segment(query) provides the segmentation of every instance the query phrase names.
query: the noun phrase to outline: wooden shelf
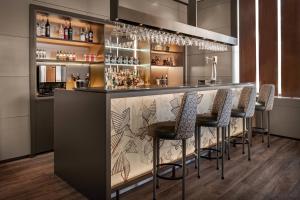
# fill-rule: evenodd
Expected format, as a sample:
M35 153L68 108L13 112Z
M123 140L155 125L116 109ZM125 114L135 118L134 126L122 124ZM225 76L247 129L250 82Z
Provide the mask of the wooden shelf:
M90 47L101 46L101 44L99 43L92 43L80 41L72 40L66 40L55 38L39 37L36 38L36 39L38 43L44 43L51 44L62 45L71 46L86 47Z
M162 54L180 54L185 52L168 51L160 50L151 50L151 53Z
M182 66L176 66L162 65L151 65L151 67L184 67Z
M52 65L50 64L56 65L54 64L59 65L70 65L74 64L79 65L85 65L98 64L102 64L105 62L101 61L92 62L86 61L63 61L51 59L38 59L36 60L37 64L41 63L45 65Z

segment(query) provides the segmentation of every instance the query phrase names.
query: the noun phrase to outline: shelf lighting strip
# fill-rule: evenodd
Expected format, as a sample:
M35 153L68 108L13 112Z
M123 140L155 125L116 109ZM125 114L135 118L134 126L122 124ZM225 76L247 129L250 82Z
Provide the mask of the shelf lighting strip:
M104 65L109 66L123 66L138 67L147 67L151 65L149 64L142 64L138 65L130 64L113 64L107 63Z
M145 49L140 49L128 48L113 46L105 46L105 48L116 49L122 50L135 51L149 52L151 50Z
M66 62L36 62L37 65L51 65L66 66L89 66L93 63L76 63L68 62L70 63Z

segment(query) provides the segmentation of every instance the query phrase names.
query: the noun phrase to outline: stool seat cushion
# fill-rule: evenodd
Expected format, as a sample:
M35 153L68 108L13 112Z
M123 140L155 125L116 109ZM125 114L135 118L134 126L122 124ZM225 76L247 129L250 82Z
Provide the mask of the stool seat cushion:
M246 117L246 112L245 112L241 109L232 109L231 113L231 117L238 118L242 118Z
M156 137L162 139L170 140L174 140L176 136L175 127L176 122L174 121L163 121L165 122L160 122L153 124L149 126L149 130L148 135L152 137Z
M266 110L266 106L262 103L256 102L255 109L257 111L265 111Z
M213 127L217 127L218 125L218 118L217 120L218 116L216 114L207 113L203 114L197 115L197 126Z

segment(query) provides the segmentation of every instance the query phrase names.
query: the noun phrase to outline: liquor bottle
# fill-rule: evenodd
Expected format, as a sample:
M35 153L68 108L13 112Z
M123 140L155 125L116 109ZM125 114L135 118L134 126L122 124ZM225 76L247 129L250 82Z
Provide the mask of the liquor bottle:
M68 40L68 29L67 24L65 21L64 32L64 39L67 40Z
M68 39L71 40L72 40L73 32L73 31L72 27L71 22L70 22L68 30Z
M89 42L93 42L93 32L91 28L91 27L90 25L90 29L88 34L89 38L88 40Z
M39 21L36 26L36 34L37 36L41 36L41 27Z
M85 41L86 40L85 35L85 33L84 28L81 28L80 39L81 41Z
M166 85L168 85L168 75L166 73L165 77L166 81Z
M41 35L41 36L45 36L45 23L43 19L40 25Z
M64 29L61 23L59 30L59 37L60 39L64 39Z
M60 60L60 53L57 49L56 58L56 60Z
M50 25L49 20L47 17L47 21L45 25L45 35L46 37L50 37Z
M85 41L88 42L89 42L89 32L87 27L86 26L85 33Z

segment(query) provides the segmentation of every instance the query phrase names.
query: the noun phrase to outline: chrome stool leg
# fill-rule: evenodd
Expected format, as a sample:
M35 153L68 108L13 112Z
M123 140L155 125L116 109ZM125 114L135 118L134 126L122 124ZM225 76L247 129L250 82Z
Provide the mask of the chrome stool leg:
M156 198L156 184L157 182L156 183L157 175L157 166L156 162L157 156L157 139L155 136L153 139L153 200L157 199Z
M198 140L197 145L198 145L197 148L198 160L197 158L198 166L198 178L200 178L200 161L201 155L200 157L201 143L201 127L197 127L198 131L197 129L198 136Z
M186 199L185 198L185 177L186 171L185 173L186 169L185 171L186 167L186 140L182 140L182 200Z
M198 126L195 126L195 137L194 135L195 139L195 153L194 151L195 157L195 169L199 168L198 167L198 156L199 158L198 149L198 133L199 135L198 130Z
M231 141L230 136L230 131L231 131L230 127L231 129L230 124L229 122L228 129L228 137L227 141L228 149L228 160L230 160L230 143Z
M157 150L157 154L156 152L157 155L156 159L157 171L158 173L160 161L160 140L161 139L157 138L157 143L156 144ZM159 178L157 178L156 181L156 188L159 188Z
M267 135L268 139L267 137L268 143L268 149L270 146L270 111L268 111L268 124L267 129L268 133L267 131Z
M263 126L264 112L265 111L261 111L261 128L263 129L264 126ZM264 132L262 132L262 143L264 143Z
M250 131L251 127L250 129L251 125L251 118L249 118L247 119L248 123L248 128L249 126L247 136L247 142L248 154L248 158L249 162L251 159L250 144L251 141L250 140L251 135L250 137L251 133Z
M217 127L217 136L216 149L217 149L216 153L217 155L216 156L217 168L215 169L219 170L219 127Z
M224 179L224 159L225 145L225 141L226 127L222 127L222 134L221 132L222 136L221 143L222 143L221 150L222 154L221 163L221 178Z
M242 141L242 154L245 154L245 146L244 148L245 144L245 136L246 128L247 124L246 126L247 121L246 123L246 118L243 118L243 126Z

